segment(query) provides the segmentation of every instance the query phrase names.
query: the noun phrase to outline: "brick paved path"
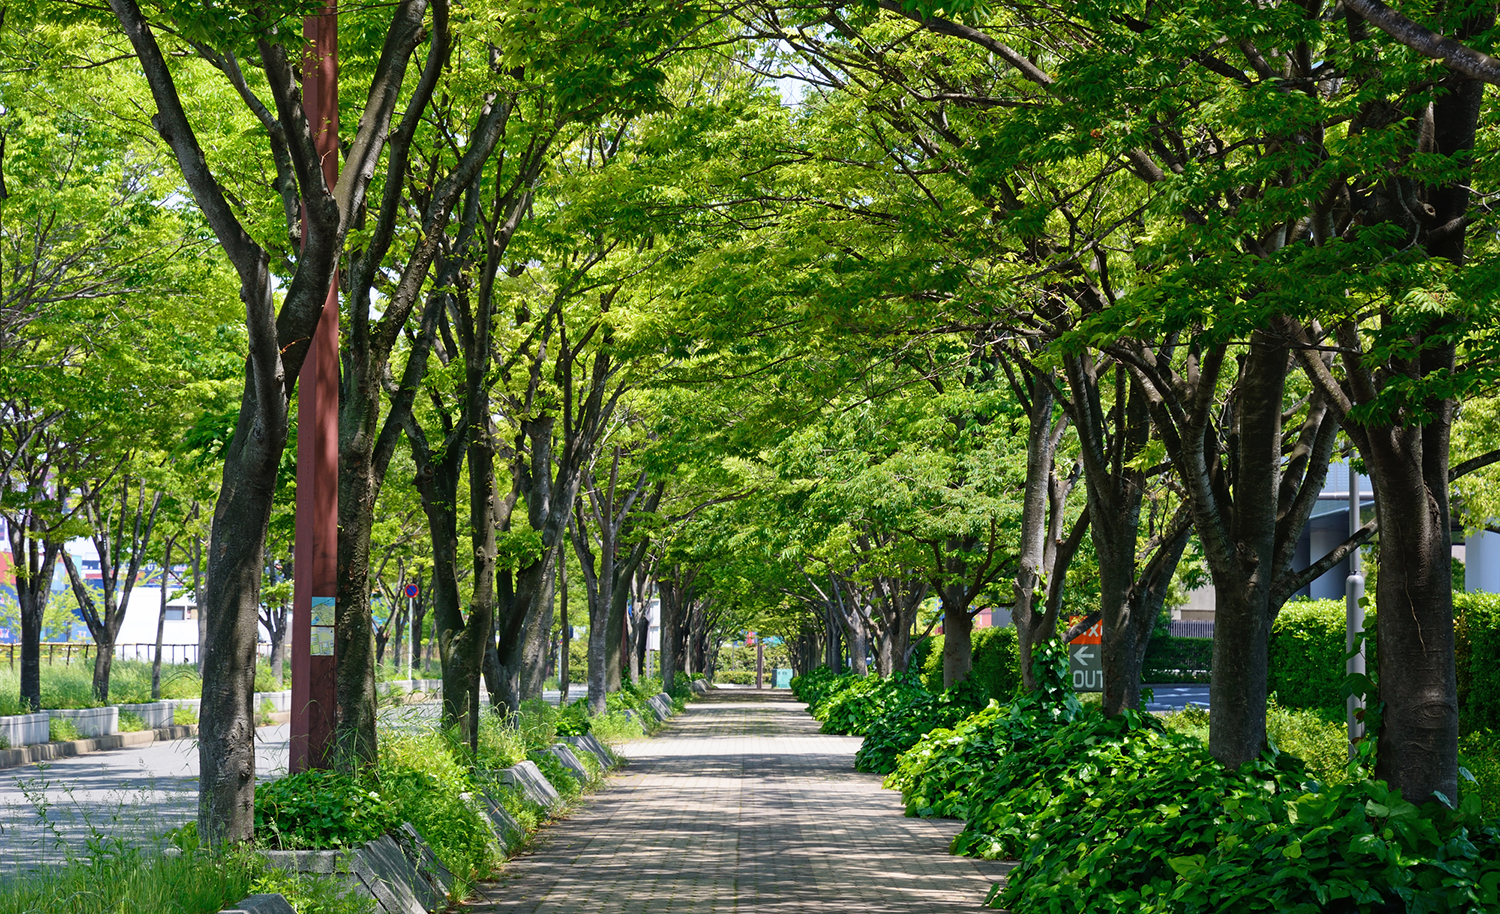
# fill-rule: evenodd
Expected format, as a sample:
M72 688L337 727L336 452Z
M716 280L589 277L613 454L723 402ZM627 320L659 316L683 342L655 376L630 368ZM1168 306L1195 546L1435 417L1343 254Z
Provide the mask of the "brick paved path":
M959 826L953 822L905 818L896 792L881 790L879 777L852 771L859 738L821 735L802 705L783 692L718 692L689 706L660 736L625 747L632 762L576 814L544 830L538 850L509 863L500 881L489 885L470 910L496 914L792 914L796 912L858 912L862 914L935 914L977 911L1003 865L949 856L946 848Z

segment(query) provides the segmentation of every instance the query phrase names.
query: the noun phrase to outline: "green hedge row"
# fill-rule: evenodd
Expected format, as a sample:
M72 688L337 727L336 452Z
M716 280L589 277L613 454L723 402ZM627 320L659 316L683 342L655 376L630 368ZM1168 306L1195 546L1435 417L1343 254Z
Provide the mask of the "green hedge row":
M978 629L972 635L973 664L971 676L991 697L1007 703L1019 690L1021 683L1019 667L1017 633L1013 627ZM943 654L944 636L935 635L918 645L909 668L919 675L925 688L935 694L943 692Z
M1142 680L1149 683L1207 683L1211 679L1213 640L1208 638L1183 638L1159 635L1152 638L1143 661Z

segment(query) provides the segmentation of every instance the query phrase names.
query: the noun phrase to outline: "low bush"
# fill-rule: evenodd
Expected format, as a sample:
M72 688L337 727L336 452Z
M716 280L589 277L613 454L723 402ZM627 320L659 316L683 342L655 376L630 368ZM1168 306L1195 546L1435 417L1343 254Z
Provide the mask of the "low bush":
M456 751L452 735L431 731L390 730L380 735L377 790L390 806L398 821L411 822L459 881L454 892L461 897L468 885L488 875L500 859L489 824L475 805L464 798L477 790L469 767L459 760L464 750Z
M1272 755L1232 772L1221 768L1196 738L1163 730L1151 716L1131 713L1110 720L1092 710L1045 742L1014 756L989 776L1001 793L972 819L954 843L955 850L986 856L1017 856L1021 862L992 900L1011 909L1065 912L1302 912L1388 910L1481 912L1500 904L1500 831L1479 819L1477 802L1469 799L1461 810L1413 806L1378 781L1360 778L1328 786L1310 778L1299 760L1287 754Z
M1461 728L1466 732L1485 732L1500 733L1500 673L1494 660L1500 656L1500 595L1476 593L1454 594L1456 625L1456 655Z
M258 846L271 849L325 849L360 846L401 823L397 812L375 786L336 771L314 769L287 776L257 787L255 794L255 835Z
M0 914L28 914L66 911L70 914L121 914L125 912L151 912L155 914L214 914L257 892L283 893L301 914L374 914L374 903L336 880L318 876L297 876L266 868L264 859L252 853L207 854L199 849L170 856L160 855L151 848L132 848L103 841L91 855L0 883Z
M117 732L140 732L146 729L144 720L135 713L127 711L118 711L117 728Z
M1460 737L1460 762L1474 780L1460 779L1460 796L1471 794L1479 801L1485 817L1500 818L1500 734L1486 731L1475 731Z
M631 716L621 711L612 711L597 717L591 718L589 722L589 732L610 746L619 743L643 738L646 734L643 720L639 714Z
M972 666L970 677L984 688L989 697L1003 703L1015 696L1021 686L1017 634L1013 627L978 629L971 636ZM945 636L937 635L926 640L914 651L910 669L917 671L924 686L934 694L943 690L943 656Z
M587 698L577 700L561 709L556 727L559 736L583 736L590 732L591 724L587 709Z
M537 765L543 775L566 801L577 798L585 785L557 758L549 752L541 751L534 751L528 754L528 758Z
M814 716L823 722L822 733L864 735L869 725L888 709L907 704L928 693L913 675L899 674L890 678L871 676L855 679L844 688L831 694L814 709Z
M1009 755L1025 751L1043 741L1084 713L1084 706L1066 685L1067 653L1058 644L1040 647L1034 658L1040 687L1006 705L995 703L959 722L952 728L938 728L921 737L912 748L901 754L885 785L900 790L909 815L963 818L984 807L987 796L974 788Z
M755 681L755 674L753 670L727 670L719 669L714 671L713 682L718 683L740 685L753 685Z
M819 667L803 675L792 678L790 685L795 696L808 705L808 710L816 716L816 710L829 696L853 684L861 678L850 672L834 673L826 667Z
M53 742L67 742L82 739L81 735L73 721L63 718L50 718L49 723L49 740Z
M1212 638L1181 638L1158 634L1152 637L1143 660L1142 682L1171 683L1208 683L1211 677L1213 644Z
M199 715L197 710L192 707L178 707L173 710L172 721L175 726L186 726L197 725L199 722Z
M856 754L855 765L857 770L882 774L894 772L898 755L912 747L923 735L940 728L950 728L980 708L989 697L977 683L965 682L956 689L934 695L926 690L910 693L907 701L889 706L869 724L865 731L865 738Z

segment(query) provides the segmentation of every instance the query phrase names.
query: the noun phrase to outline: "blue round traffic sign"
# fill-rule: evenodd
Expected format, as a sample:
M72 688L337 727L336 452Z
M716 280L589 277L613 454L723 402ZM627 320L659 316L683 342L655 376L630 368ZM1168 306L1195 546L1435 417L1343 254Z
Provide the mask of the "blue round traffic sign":
M415 598L419 592L419 586L415 583L407 583L404 588L405 594L409 598Z

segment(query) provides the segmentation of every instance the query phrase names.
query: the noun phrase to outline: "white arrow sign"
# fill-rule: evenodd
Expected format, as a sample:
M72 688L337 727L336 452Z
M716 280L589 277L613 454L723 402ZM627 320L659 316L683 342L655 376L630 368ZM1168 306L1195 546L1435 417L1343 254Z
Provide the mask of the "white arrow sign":
M1093 658L1093 646L1078 647L1074 652L1073 656L1075 660L1081 664L1088 664Z

